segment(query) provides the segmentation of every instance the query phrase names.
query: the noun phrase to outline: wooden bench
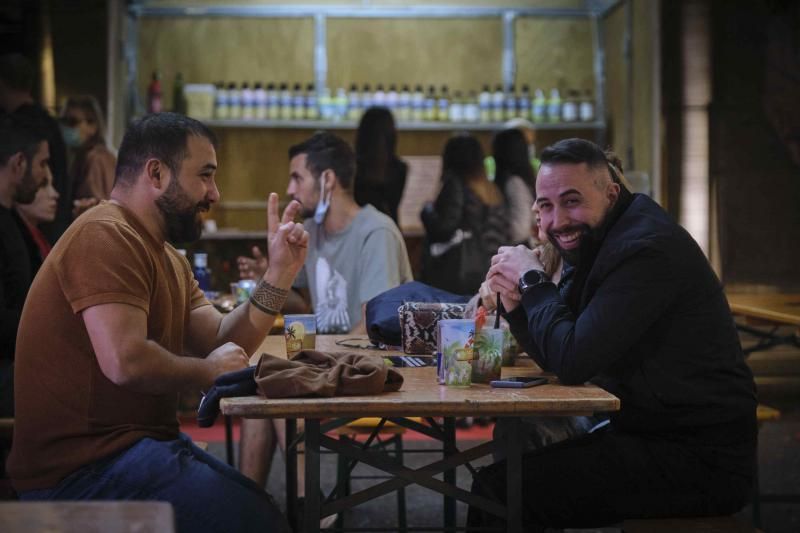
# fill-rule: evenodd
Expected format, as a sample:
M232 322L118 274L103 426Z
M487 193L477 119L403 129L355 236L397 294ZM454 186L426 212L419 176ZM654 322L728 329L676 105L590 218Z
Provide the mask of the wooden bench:
M55 531L62 533L174 533L175 529L173 510L169 503L149 501L99 502L53 502L14 502L0 503L0 531L7 533L49 533Z
M649 519L627 520L622 523L622 533L755 533L759 531L752 526L730 516L717 517L676 518L664 519Z

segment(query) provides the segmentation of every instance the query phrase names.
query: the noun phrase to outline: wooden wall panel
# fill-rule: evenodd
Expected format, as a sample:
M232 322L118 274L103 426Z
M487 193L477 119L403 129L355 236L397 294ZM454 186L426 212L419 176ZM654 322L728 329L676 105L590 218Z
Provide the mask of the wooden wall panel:
M313 19L192 18L142 18L139 39L139 56L138 85L140 94L144 98L153 70L161 71L165 110L172 107L171 87L176 73L181 72L186 83L212 83L220 80L238 82L270 81L307 82L313 81Z
M369 19L367 32L364 19L332 19L328 21L327 35L328 53L328 78L330 87L345 87L352 83L383 83L385 88L389 83L398 83L448 85L449 89L478 90L485 83L494 83L501 80L502 24L499 18L481 19Z
M518 89L524 84L528 84L532 91L536 88L541 88L547 92L552 88L558 88L562 91L569 89L577 89L583 92L586 88L595 91L593 60L593 47L591 22L587 19L549 19L526 17L519 17L515 23L515 50L517 57L516 85Z

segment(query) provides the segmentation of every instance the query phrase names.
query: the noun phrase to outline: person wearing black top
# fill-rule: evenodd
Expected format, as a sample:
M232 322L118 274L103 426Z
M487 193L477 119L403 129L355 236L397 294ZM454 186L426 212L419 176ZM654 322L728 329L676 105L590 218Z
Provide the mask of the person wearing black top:
M586 140L566 139L544 150L536 187L536 203L542 228L574 272L565 296L548 279L537 256L522 246L500 249L487 276L491 289L500 293L513 334L542 368L555 374L564 385L593 382L621 399L621 407L604 430L528 453L523 457L523 520L527 531L539 531L547 527L601 527L627 519L732 514L743 507L752 488L757 437L755 384L745 361L733 320L721 285L695 240L649 197L630 193L620 182L620 161ZM504 495L505 464L497 463L479 473L472 491ZM472 526L492 524L493 517L472 507L467 522Z
M396 154L397 135L393 115L389 109L382 107L373 107L366 110L360 121L356 136L355 150L357 163L354 181L354 196L357 204L361 207L371 203L375 208L389 216L398 224L398 208L403 195L408 167Z
M0 122L0 417L13 417L13 364L17 330L22 309L32 278L30 261L27 248L19 228L22 223L18 215L12 208L14 202L26 204L34 200L38 187L49 176L48 159L48 147L44 135L31 125L13 117L1 117Z
M15 115L30 123L32 123L45 134L50 153L49 164L53 179L53 185L60 195L56 217L52 223L42 225L42 230L53 244L72 221L73 198L71 181L68 175L66 148L58 122L41 106L31 96L35 73L32 63L25 57L19 54L5 54L0 57L0 108L3 112Z

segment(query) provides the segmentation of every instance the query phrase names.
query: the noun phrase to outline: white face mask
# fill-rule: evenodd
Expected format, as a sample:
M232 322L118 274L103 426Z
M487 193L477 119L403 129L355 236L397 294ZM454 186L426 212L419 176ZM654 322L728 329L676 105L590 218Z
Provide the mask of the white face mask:
M324 182L324 176L320 176L320 199L315 209L314 220L317 225L321 225L323 222L329 208L331 199L332 193L327 194L329 195L325 199Z

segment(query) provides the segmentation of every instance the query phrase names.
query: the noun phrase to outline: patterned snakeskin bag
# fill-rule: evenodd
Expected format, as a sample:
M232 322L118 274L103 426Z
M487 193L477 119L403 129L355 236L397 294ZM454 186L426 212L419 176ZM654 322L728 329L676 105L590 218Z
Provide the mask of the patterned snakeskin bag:
M437 349L437 330L436 326L439 320L446 319L463 319L467 304L444 303L406 302L398 308L398 312L404 352L408 354L426 355L435 354Z

